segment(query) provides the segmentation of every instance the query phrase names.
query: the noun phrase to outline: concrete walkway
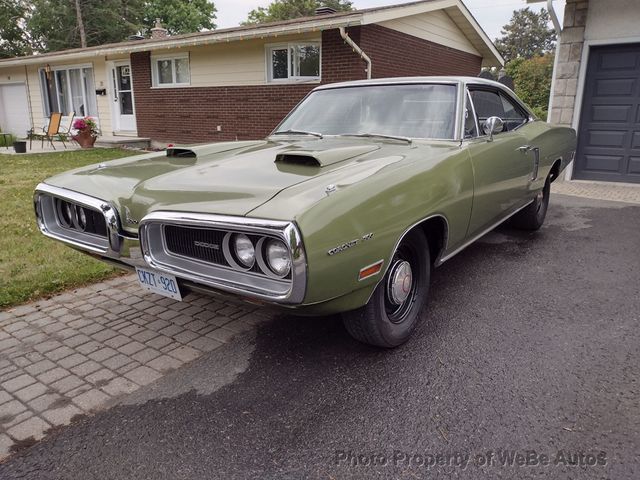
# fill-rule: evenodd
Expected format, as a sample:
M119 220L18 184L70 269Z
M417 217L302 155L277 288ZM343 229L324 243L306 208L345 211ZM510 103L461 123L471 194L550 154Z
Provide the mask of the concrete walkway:
M608 200L636 204L640 204L640 185L608 182L580 181L581 180L562 181L558 180L552 184L552 193L555 193L574 196L599 200Z
M184 303L146 293L138 287L134 277L130 275L72 291L41 301L0 312L0 460L8 455L14 445L31 443L42 438L48 429L70 423L74 416L85 414L107 407L119 397L130 393L229 341L236 333L243 332L271 317L263 311L227 304L203 296L189 295Z

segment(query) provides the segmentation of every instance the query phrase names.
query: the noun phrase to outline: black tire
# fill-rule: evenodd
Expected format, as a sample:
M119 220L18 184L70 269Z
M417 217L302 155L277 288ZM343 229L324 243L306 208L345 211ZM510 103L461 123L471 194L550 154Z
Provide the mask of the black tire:
M550 180L548 177L543 188L537 195L533 202L525 208L512 217L511 223L514 227L525 230L534 231L539 229L543 224L547 213L550 195Z
M368 303L359 309L342 314L343 322L349 334L357 340L370 345L388 348L396 347L407 341L415 328L420 317L420 313L427 300L430 281L431 269L429 246L423 231L416 229L407 234L398 247L392 258L384 278L378 285ZM403 280L395 283L397 292L401 295L407 295L406 299L400 303L395 303L394 294L390 289L392 276ZM405 261L410 265L410 281L409 294L406 290L407 277ZM395 277L396 272L401 276Z

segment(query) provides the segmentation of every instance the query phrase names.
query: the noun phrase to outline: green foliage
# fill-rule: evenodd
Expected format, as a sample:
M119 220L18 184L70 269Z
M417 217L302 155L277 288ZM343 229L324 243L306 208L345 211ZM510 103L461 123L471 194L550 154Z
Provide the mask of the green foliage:
M308 16L314 15L316 9L320 7L327 7L332 8L337 11L348 11L352 10L352 2L349 0L275 0L267 7L259 7L253 10L249 13L247 21L243 22L243 25L247 25L261 23L293 19Z
M195 32L205 29L213 29L216 9L213 3L207 0L80 0L81 14L85 30L87 46L93 46L124 41L130 35L148 31L154 26L156 18L160 18L163 25L172 34ZM34 51L47 52L81 47L81 41L74 0L0 0L3 7L0 14L0 57L7 57L30 54Z
M537 116L546 120L553 71L554 57L551 53L543 56L534 57L529 59L517 58L508 63L505 68L508 75L513 78L516 93L523 101L529 105Z
M0 58L12 57L31 54L32 52L28 36L25 30L25 19L28 13L28 6L26 2L22 0L0 0L2 7L0 10Z
M169 34L177 34L195 32L207 29L215 29L216 26L214 22L216 9L213 3L207 0L153 0L145 2L143 25L148 29L154 28L156 18L161 18L162 26L168 30Z
M498 38L495 42L496 47L505 59L508 62L518 58L528 59L536 56L540 56L553 50L556 39L556 34L554 30L549 27L549 13L543 8L538 14L527 7L519 10L515 10L509 23L503 27L501 31L502 37Z
M86 32L87 46L92 46L123 41L130 35L139 32L144 4L143 0L81 0L81 6L82 16ZM54 51L80 47L81 45L75 10L73 3L67 0L33 0L33 12L27 22L33 48L40 51Z
M0 147L7 147L7 146L11 147L13 144L13 142L18 138L12 135L1 135L0 138Z

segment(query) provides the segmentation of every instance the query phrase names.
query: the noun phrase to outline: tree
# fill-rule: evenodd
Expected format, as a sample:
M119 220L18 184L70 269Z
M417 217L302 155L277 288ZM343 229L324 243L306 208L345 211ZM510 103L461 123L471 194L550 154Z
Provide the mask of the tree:
M216 8L213 3L207 0L149 0L145 4L143 25L149 30L155 26L156 18L160 18L163 27L167 29L169 34L177 34L195 32L201 31L207 29L215 29Z
M275 0L267 7L260 7L251 11L248 16L248 20L242 23L246 25L285 20L314 15L316 9L320 7L327 7L332 8L337 11L348 11L352 10L352 2L349 0Z
M546 121L551 86L551 82L553 70L554 58L553 54L548 53L542 56L535 56L529 59L519 58L513 60L506 65L507 74L513 78L516 94L533 109L535 114Z
M130 35L136 33L140 30L144 3L140 0L32 0L33 8L31 17L27 20L27 26L31 36L31 42L34 50L43 51L54 51L85 46L92 46L123 41ZM84 46L82 29L84 26ZM75 6L79 5L79 12Z
M1 7L0 12L0 58L27 55L32 53L29 37L25 28L25 20L29 12L27 4L21 0L0 0Z
M529 59L537 56L541 56L553 50L556 39L556 32L549 25L550 18L548 12L543 8L538 14L527 7L519 10L515 10L509 23L503 27L501 31L502 37L495 40L496 47L507 62L517 58Z

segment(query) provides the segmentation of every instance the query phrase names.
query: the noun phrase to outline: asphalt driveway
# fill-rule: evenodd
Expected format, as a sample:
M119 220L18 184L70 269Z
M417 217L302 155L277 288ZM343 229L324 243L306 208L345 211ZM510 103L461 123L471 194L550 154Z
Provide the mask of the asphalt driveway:
M640 471L640 206L555 196L544 229L532 235L501 228L437 269L423 323L410 343L393 351L376 350L351 341L337 317L313 319L281 316L143 388L112 409L82 419L9 458L0 468L0 478L77 479L330 478L587 478L636 479Z

